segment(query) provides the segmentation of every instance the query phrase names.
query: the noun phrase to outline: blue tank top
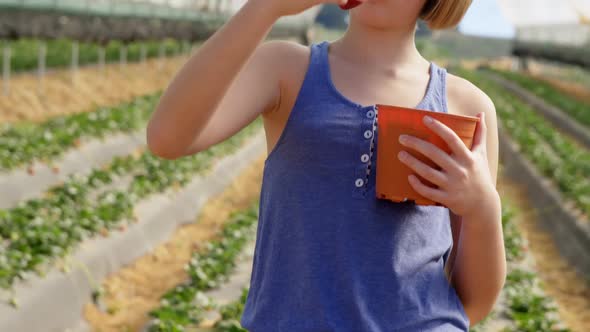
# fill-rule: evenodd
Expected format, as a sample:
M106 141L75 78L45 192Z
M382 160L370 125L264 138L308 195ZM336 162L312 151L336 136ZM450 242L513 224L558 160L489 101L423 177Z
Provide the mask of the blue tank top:
M295 103L277 143L265 160L260 196L259 217L249 292L240 322L244 329L254 332L325 332L468 331L469 319L456 292L444 274L444 267L453 245L448 208L440 206L423 206L408 202L399 203L375 198L378 109L374 105L364 106L347 99L333 86L328 61L328 41L311 44L310 63ZM447 113L445 85L447 71L431 62L427 92L417 108Z

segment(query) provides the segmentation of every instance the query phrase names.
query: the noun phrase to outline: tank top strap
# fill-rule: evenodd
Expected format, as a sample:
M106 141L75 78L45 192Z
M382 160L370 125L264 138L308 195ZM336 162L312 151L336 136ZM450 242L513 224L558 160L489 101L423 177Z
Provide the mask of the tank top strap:
M446 84L447 70L443 67L438 66L435 62L431 62L431 78L432 82L429 93L431 93L430 99L433 103L434 108L438 111L448 113Z
M319 101L324 101L332 96L329 91L329 83L326 79L326 65L324 57L324 52L325 44L329 41L322 41L320 42L316 42L309 45L310 52L308 65L302 85L298 94L298 98L296 99L295 108L299 108L304 109L313 104L315 104Z
M325 41L318 42L311 44L310 49L310 63L309 67L311 68L313 67L317 67L318 69L322 69L320 68L325 65L323 59L323 49L328 41L324 40Z
M328 87L331 83L330 73L329 60L328 49L330 42L326 40L322 42L318 43L317 55L319 67L320 78Z
M327 48L328 48L329 41L326 40L312 44L311 43L310 50L310 61L308 69L309 72L313 72L314 84L318 84L322 86L328 86L329 82L329 76L328 52Z
M328 40L324 40L313 45L311 51L311 62L309 70L313 70L315 75L314 76L314 88L317 92L321 92L326 94L332 96L330 89L331 84L330 71L328 60L328 47L330 42Z

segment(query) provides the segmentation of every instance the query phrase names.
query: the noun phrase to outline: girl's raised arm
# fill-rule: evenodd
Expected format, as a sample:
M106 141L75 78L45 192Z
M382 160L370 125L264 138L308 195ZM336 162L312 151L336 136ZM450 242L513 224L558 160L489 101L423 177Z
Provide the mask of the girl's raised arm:
M347 0L249 0L242 8L206 41L202 44L196 53L187 61L176 75L162 96L157 107L148 124L147 131L147 144L151 152L163 158L174 159L203 150L233 135L255 119L261 112L272 109L277 105L280 95L278 68L286 64L281 63L278 50L280 43L270 42L259 45L266 37L276 20L282 16L297 14L315 5L326 3L342 4Z

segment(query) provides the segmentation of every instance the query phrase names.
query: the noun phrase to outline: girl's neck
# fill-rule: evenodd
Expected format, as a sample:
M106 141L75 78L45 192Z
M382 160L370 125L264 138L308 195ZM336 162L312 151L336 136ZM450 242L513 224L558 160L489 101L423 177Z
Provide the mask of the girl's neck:
M385 70L395 76L399 72L400 68L405 68L419 66L428 66L429 62L422 57L415 46L415 26L393 30L378 30L366 25L360 24L356 24L352 21L346 32L341 38L332 43L331 48L335 49L339 56L349 62L376 69L381 71Z

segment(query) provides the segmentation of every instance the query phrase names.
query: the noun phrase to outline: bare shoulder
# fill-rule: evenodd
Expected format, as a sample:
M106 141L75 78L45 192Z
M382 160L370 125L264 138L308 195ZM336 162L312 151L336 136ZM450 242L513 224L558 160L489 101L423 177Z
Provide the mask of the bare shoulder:
M298 91L299 91L310 61L310 47L293 41L285 40L271 40L263 43L260 47L260 51L265 59L267 64L266 68L270 71L268 75L278 75L278 79L280 87L280 101L276 108L264 113L266 115L277 113L284 114L290 110L295 100Z
M477 116L478 113L484 111L486 119L496 119L496 113L495 106L491 98L482 90L467 79L448 73L447 76L447 94L450 112L452 113L473 116Z
M289 74L298 72L301 68L301 66L306 66L309 59L310 50L308 46L303 45L293 41L285 40L270 40L262 43L257 51L270 67L269 69L279 73L282 79L288 78Z
M309 52L309 47L301 44L294 41L288 40L269 40L262 42L258 47L265 52L270 55L277 56L291 56L289 57L300 55L298 56L304 55L306 51Z

